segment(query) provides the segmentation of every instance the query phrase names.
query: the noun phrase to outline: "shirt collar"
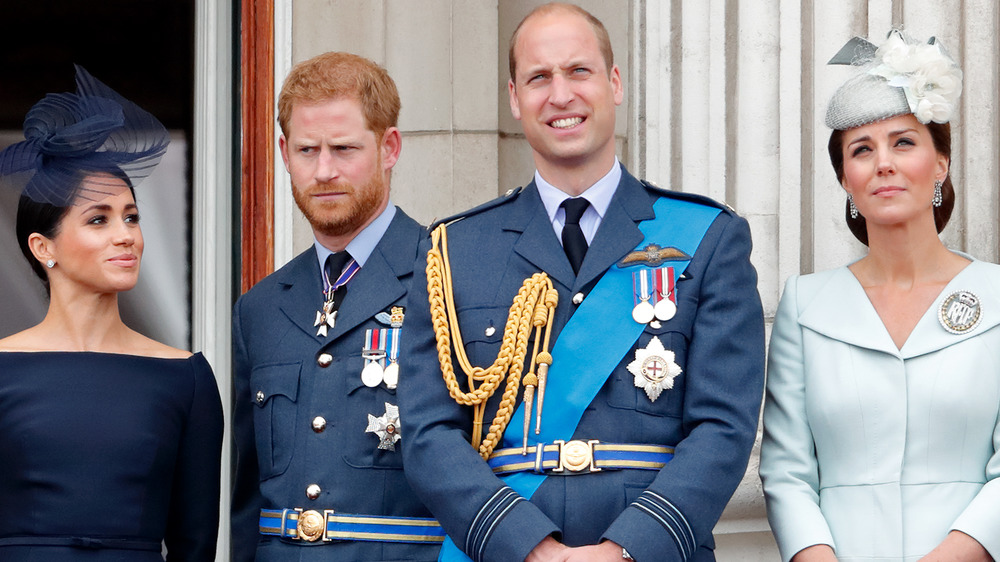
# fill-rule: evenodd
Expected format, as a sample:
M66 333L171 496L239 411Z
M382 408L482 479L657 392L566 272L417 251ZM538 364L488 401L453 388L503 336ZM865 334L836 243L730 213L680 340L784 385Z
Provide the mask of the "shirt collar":
M609 172L582 193L580 197L585 197L602 220L604 217L622 176L621 166L616 155L614 164ZM539 194L549 218L550 222L554 222L556 215L562 202L569 197L568 194L547 182L536 169L534 178Z
M396 212L396 208L390 199L384 210L366 227L347 244L346 249L359 266L363 266L387 230ZM327 257L334 252L321 244L314 236L314 246L317 256L320 270L322 273Z

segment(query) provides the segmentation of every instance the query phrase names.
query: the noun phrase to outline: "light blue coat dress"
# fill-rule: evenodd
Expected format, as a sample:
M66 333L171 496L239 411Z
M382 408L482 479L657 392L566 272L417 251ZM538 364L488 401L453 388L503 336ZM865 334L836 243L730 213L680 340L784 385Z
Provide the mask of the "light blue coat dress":
M953 528L974 537L996 558L1000 558L1000 300L1000 266L975 260L950 282L920 320L901 349L897 349L859 282L847 268L788 279L776 316L770 345L760 473L763 481L769 520L784 561L811 544L831 544L840 560L916 560L934 548ZM949 333L938 318L942 303L952 293L969 290L980 298L981 323L962 334Z

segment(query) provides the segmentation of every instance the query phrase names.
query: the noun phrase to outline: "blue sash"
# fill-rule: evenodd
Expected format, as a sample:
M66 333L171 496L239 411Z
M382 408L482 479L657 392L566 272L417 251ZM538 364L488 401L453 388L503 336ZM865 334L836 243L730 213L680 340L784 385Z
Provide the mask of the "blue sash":
M543 427L538 436L529 428L529 444L571 440L583 414L607 379L641 335L645 326L634 321L631 316L633 304L633 282L630 268L623 269L616 264L605 273L562 330L551 352L553 360L548 373ZM639 229L645 237L636 250L641 250L650 243L667 244L693 256L706 232L720 212L718 208L662 196L653 206L655 219L640 222ZM502 477L506 484L528 500L546 478L544 474L521 472ZM523 425L512 422L504 433L503 443L505 447L522 447ZM470 561L447 537L438 559L442 562ZM676 282L689 263L688 261L672 262ZM523 420L524 406L522 401L511 420ZM590 373L582 378L579 373Z

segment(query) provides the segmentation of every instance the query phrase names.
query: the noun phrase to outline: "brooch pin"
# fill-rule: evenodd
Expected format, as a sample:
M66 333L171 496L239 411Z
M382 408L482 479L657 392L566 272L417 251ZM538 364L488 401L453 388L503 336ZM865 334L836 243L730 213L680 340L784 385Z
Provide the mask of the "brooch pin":
M665 349L658 337L654 336L649 342L646 347L635 351L635 359L626 367L634 376L634 383L636 387L643 389L651 402L655 402L663 390L673 388L674 380L683 370L674 362L675 356L674 352Z
M979 299L973 292L961 290L952 293L942 301L939 313L939 320L942 326L949 332L953 334L962 334L972 330L982 321L982 310Z
M377 417L368 413L368 424L366 432L375 434L379 439L378 449L383 450L395 451L395 444L401 440L399 414L398 407L389 403L385 403L385 413L381 416Z

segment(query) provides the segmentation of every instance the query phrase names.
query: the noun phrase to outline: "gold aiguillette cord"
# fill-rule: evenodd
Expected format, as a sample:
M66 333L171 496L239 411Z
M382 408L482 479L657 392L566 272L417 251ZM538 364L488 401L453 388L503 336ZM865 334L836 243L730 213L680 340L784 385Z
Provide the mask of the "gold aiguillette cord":
M514 412L529 339L533 329L535 334L529 371L524 377L525 393L524 450L526 451L528 430L533 409L533 400L536 384L538 388L537 426L540 422L546 372L553 359L548 351L554 313L558 300L558 295L546 273L537 273L524 281L510 308L497 358L486 368L472 366L465 352L455 306L448 253L446 228L443 224L431 231L432 248L428 251L426 273L432 324L434 328L439 361L443 377L451 396L457 403L473 407L474 417L471 441L484 459L488 459L499 442ZM486 403L505 378L506 386L496 414L484 440L482 432ZM467 376L469 392L464 392L459 386L452 363L452 348L461 369Z

